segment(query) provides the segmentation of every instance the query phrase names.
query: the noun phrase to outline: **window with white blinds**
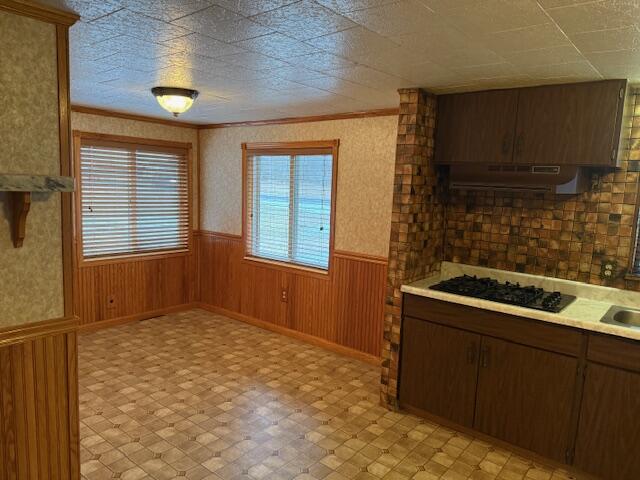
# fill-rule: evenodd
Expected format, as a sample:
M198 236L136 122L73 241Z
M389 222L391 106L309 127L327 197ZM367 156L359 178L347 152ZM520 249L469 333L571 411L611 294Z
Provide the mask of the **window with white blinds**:
M188 154L186 150L125 143L95 141L83 139L80 146L80 202L82 245L83 258L88 259L110 256L188 249L189 233Z
M298 149L289 151L281 148L276 148L271 151L246 151L246 250L248 256L289 263L328 271L331 238L334 162L332 149Z

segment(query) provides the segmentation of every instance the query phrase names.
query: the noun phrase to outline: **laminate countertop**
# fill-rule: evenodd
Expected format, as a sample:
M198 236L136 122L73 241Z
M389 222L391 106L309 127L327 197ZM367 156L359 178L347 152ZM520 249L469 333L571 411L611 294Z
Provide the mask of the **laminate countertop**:
M401 287L402 292L468 306L582 329L640 341L640 329L609 324L599 321L613 305L640 309L640 292L636 292L586 284L572 281L473 266L443 262L440 273ZM430 286L444 280L465 274L493 278L501 282L518 282L523 285L532 285L550 291L559 291L565 294L577 296L576 300L558 313L547 312L429 289Z

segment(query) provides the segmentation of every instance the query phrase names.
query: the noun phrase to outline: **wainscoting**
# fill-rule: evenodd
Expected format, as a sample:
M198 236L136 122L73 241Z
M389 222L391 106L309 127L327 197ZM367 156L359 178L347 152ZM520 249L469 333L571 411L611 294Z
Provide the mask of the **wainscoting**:
M383 312L387 264L385 259L345 252L333 252L332 273L325 278L307 273L244 261L242 239L238 236L201 231L194 234L198 264L198 276L199 298L202 306L265 327L280 331L298 332L296 336L309 340L314 338L360 353L374 361L380 356L383 322ZM281 297L286 291L286 299Z
M79 480L79 443L77 349L76 339L77 319L61 319L0 330L0 433L0 479L68 479Z
M195 254L176 254L149 258L124 259L119 262L101 262L94 264L86 262L77 269L75 314L80 318L81 330L89 330L145 318L149 318L185 308L195 300Z

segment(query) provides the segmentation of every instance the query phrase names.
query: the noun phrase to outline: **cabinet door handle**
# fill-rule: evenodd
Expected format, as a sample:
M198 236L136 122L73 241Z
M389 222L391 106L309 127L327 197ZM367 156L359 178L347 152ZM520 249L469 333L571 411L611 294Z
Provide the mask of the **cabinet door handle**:
M477 351L475 342L473 342L468 346L467 351L467 360L468 364L475 364L476 362L477 355Z
M508 154L509 150L509 148L512 142L512 138L510 133L506 133L503 137L501 152L504 155Z
M484 369L489 367L489 361L490 351L489 347L485 346L481 348L481 365Z
M517 139L516 144L516 155L518 156L522 154L524 146L524 134L520 134Z

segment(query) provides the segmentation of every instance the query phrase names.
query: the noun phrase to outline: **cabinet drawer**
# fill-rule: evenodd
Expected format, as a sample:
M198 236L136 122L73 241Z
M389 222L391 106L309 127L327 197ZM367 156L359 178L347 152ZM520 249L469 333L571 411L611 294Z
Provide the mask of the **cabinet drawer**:
M640 372L640 342L628 339L616 338L606 335L590 334L587 355L588 360L615 367L631 370L636 372Z
M538 321L462 305L409 294L405 294L403 301L403 311L405 315L481 334L499 338L522 344L573 356L579 355L584 336L582 332L568 327L552 325Z

